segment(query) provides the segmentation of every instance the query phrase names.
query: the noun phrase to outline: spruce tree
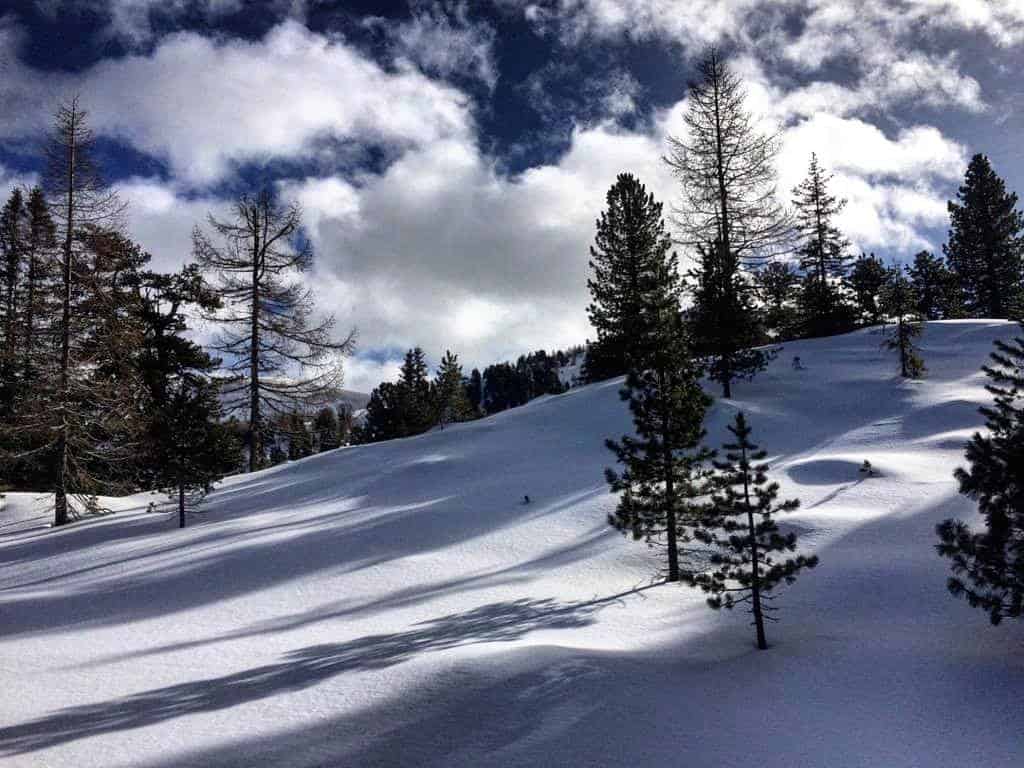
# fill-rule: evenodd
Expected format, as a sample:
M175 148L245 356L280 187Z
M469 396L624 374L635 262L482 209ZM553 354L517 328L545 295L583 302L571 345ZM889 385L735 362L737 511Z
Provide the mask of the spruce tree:
M767 454L749 439L752 431L741 411L729 427L733 440L722 447L726 460L714 462L716 473L711 501L693 521L692 535L694 539L711 551L705 562L687 567L682 574L682 581L710 594L707 603L714 609L730 609L742 604L749 604L756 629L757 648L766 650L765 620L771 618L765 602L771 599L771 591L781 583L792 584L801 570L817 566L818 557L801 555L780 559L778 554L795 552L797 542L796 533L782 534L772 516L796 510L799 500L777 501L779 485L767 481L768 464L762 463Z
M596 223L595 242L590 251L593 275L587 282L593 300L588 307L589 320L597 333L597 341L591 345L584 367L584 377L590 382L625 374L632 359L643 359L650 320L643 312L645 294L656 289L654 283L663 264L676 257L670 254L671 243L662 218L662 206L633 175L623 172L606 194L606 208Z
M466 394L461 366L458 361L458 357L447 350L441 361L433 388L434 392L433 397L435 405L437 423L443 425L469 420L472 416L472 407Z
M236 203L234 215L229 221L209 217L209 225L220 240L217 244L197 227L193 233L194 255L205 272L213 275L226 309L210 317L223 327L211 349L225 357L228 370L235 376L224 387L227 408L245 407L249 413L249 471L259 468L264 458L268 415L283 414L331 396L341 385L341 358L354 348L355 332L338 341L332 335L333 315L314 322L314 297L301 278L312 267L313 253L308 239L302 233L302 213L297 203L283 203L266 187L255 195L242 195Z
M894 266L889 272L880 301L882 310L895 322L883 344L887 349L899 351L901 376L905 378L920 378L926 371L917 342L922 332L922 325L916 312L918 299L910 283L899 266Z
M854 265L849 278L849 284L852 291L859 322L869 325L875 325L880 323L882 318L882 308L879 299L890 276L889 271L884 265L873 253L869 255L861 254Z
M664 540L667 557L667 581L674 582L680 579L682 549L689 540L688 528L699 509L698 498L706 492L704 465L712 454L700 446L704 436L703 419L710 400L699 385L699 368L691 358L684 325L677 309L664 301L650 308L659 321L656 327L658 342L645 367L631 367L619 396L629 403L635 434L623 436L619 441L607 440L606 445L616 456L621 470L606 469L606 479L612 490L620 494L616 510L608 521L620 531L652 546Z
M948 268L944 260L927 251L921 251L915 255L913 263L908 269L908 274L917 299L916 310L923 319L932 320L955 318L959 316L959 289L955 275Z
M950 267L957 276L962 289L967 312L973 317L1016 318L1024 309L1024 217L1017 209L1018 195L1006 190L1004 181L996 174L985 154L976 154L970 161L963 185L959 187L956 202L949 201L950 229L948 243L943 247Z
M323 452L337 448L342 444L341 439L340 421L334 408L330 406L324 406L316 414L313 424L313 434L316 452Z
M987 613L992 624L998 624L1005 618L1020 618L1024 613L1024 338L1023 334L1008 342L996 341L991 364L982 368L991 381L986 388L994 397L993 406L979 409L986 419L987 434L975 433L966 447L967 469L958 468L955 473L962 494L977 502L984 521L983 530L975 532L964 521L949 519L937 526L939 555L950 558L953 575L946 582L950 592Z
M754 282L757 294L762 306L765 327L774 339L787 339L794 332L796 323L796 314L794 302L799 281L799 276L790 263L780 261L772 261L756 272Z

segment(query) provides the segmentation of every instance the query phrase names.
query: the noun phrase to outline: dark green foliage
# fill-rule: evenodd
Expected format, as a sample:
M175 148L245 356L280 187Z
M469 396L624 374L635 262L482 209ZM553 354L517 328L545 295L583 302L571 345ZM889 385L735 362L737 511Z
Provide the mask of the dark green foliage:
M758 649L768 648L763 625L770 609L764 604L773 589L781 583L792 584L802 569L815 567L819 562L816 556L777 557L779 553L794 553L797 543L796 533L782 534L773 517L777 513L794 511L798 506L798 500L777 501L779 485L767 481L768 465L762 463L767 454L750 440L751 429L741 411L729 429L735 440L724 445L725 460L713 462L717 472L711 501L692 522L692 538L711 550L704 564L687 566L680 575L683 581L709 594L708 603L711 607L731 609L740 604L749 604L754 619Z
M976 533L963 521L950 519L937 526L939 555L950 558L953 575L947 581L949 591L988 613L991 623L998 624L1005 618L1018 618L1024 615L1024 338L1024 334L1008 342L996 341L991 364L982 368L991 380L987 388L994 397L993 406L979 409L986 419L987 434L975 433L965 448L969 469L958 468L955 473L962 494L976 501L984 521L984 529Z
M482 409L483 391L483 379L479 370L474 367L466 384L466 393L474 414L480 413Z
M950 267L957 277L962 289L966 311L974 317L1008 318L1019 317L1024 308L1024 218L1016 208L1017 195L1006 191L1004 182L993 170L986 155L976 154L970 161L963 184L958 190L956 202L950 201L948 205L951 226L945 252Z
M594 275L587 282L593 300L588 307L589 320L597 333L597 340L592 343L584 366L584 380L596 381L624 374L633 360L643 360L649 352L652 319L644 313L645 295L657 290L668 291L676 290L675 286L658 285L659 276L665 273L665 265L676 260L662 218L662 206L632 174L622 173L606 195L606 207L596 225L597 229L589 263Z
M786 262L774 261L767 264L754 275L754 283L758 299L760 300L764 324L769 335L775 339L784 339L792 337L796 333L797 315L794 303L800 279L792 265Z
M924 320L936 320L960 317L962 312L960 290L956 276L948 268L944 260L927 251L921 251L915 255L913 263L907 270L911 285L917 298L916 311Z
M305 418L303 414L296 410L284 416L281 420L283 436L286 438L288 447L288 459L294 461L312 455L314 451L312 435L307 427Z
M644 369L631 369L620 396L629 403L636 434L605 442L623 469L606 469L606 479L612 490L620 494L617 509L608 522L624 533L653 545L664 536L667 554L667 579L676 582L680 576L680 545L688 541L686 530L698 508L696 499L706 492L704 465L712 453L700 447L704 434L702 423L710 400L700 387L698 367L690 357L688 340L679 313L665 308L660 312L662 343Z
M383 382L372 391L367 406L363 424L354 431L353 438L356 443L364 444L393 439L406 436L406 422L404 416L404 399L401 387L398 383Z
M419 346L407 351L401 370L398 384L402 400L403 436L419 434L428 430L436 423L435 411L432 399L427 365L424 351Z
M910 283L899 266L888 271L887 280L882 292L880 303L883 311L893 320L894 324L883 344L887 349L899 351L901 376L905 378L920 378L926 371L917 343L922 331L922 325L916 313L918 299Z
M313 424L313 438L316 452L323 452L340 447L342 438L339 418L334 408L326 406L317 411Z
M432 388L432 396L434 404L436 422L442 425L469 420L473 417L473 408L467 396L461 366L456 355L447 350L443 357Z
M484 371L482 378L482 397L483 409L488 415L522 405L537 397L547 394L558 394L566 390L566 386L562 384L559 374L561 364L558 357L560 353L550 354L543 350L519 357L514 365L506 362L488 366Z
M18 353L22 314L21 287L27 247L28 215L21 189L14 189L0 213L0 419L11 414L20 376Z
M853 293L858 322L869 325L876 325L880 323L882 318L882 310L879 300L890 273L880 259L873 254L867 255L861 254L856 261L850 274L849 283Z
M732 383L736 380L749 380L765 367L774 356L773 351L754 348L762 341L764 334L757 312L753 304L752 289L736 260L724 249L720 241L698 249L696 267L688 275L688 283L693 301L686 317L694 354L703 361L709 378L721 384L724 398L732 397Z
M828 282L823 283L812 275L807 275L802 280L797 293L797 326L801 336L813 338L844 333L855 327L854 310L842 297L842 290L839 285Z

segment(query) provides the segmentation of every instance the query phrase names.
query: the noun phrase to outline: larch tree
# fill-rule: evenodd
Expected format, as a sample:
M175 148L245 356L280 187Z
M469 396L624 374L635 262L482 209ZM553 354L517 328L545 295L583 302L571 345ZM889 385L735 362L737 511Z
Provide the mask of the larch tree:
M846 329L849 323L849 313L844 305L843 284L850 266L849 242L835 225L835 220L846 205L846 200L836 197L828 188L831 177L819 164L816 154L812 153L807 175L793 190L793 206L795 214L795 231L799 241L800 265L807 277L800 295L801 317L805 335L818 336L836 333Z
M994 626L1006 618L1024 617L1024 328L1021 324L1022 335L1008 341L996 341L990 364L982 368L991 381L986 387L994 398L994 404L979 409L986 419L987 433L976 432L965 448L969 468L958 468L955 473L962 494L975 501L984 520L983 530L976 531L963 521L950 518L937 527L939 555L950 559L952 572L946 586L954 596L965 598L971 606L984 610Z
M768 648L764 622L770 618L767 603L775 586L793 583L801 570L818 565L817 556L785 556L797 549L796 533L781 534L773 515L796 510L798 500L778 501L779 484L767 482L768 465L763 462L767 454L750 440L752 429L741 411L729 427L733 440L723 446L725 460L715 462L714 492L709 503L694 522L692 538L709 549L706 559L684 570L681 580L710 594L707 604L716 609L731 609L738 605L748 604L754 619L757 647L762 650Z
M899 355L901 376L905 378L921 378L926 370L917 341L922 332L922 324L916 310L918 299L910 282L898 264L889 271L880 299L881 310L892 319L893 325L882 345L889 349L897 351Z
M949 201L950 231L944 250L950 267L957 276L963 292L967 312L976 317L1015 318L1024 310L1024 215L1017 209L1018 195L1006 190L1004 181L995 173L986 155L976 153L970 161L963 184L959 188L956 201Z
M254 471L263 465L269 417L290 413L295 408L328 399L341 386L341 358L354 348L355 332L340 340L333 338L334 316L314 321L314 300L311 290L302 283L302 275L313 266L313 250L302 230L302 211L296 202L281 203L268 188L258 193L239 197L231 220L208 218L217 242L198 227L193 231L194 257L210 277L226 306L213 317L223 328L211 349L224 356L228 371L235 376L223 387L226 409L243 408L248 412L249 471Z
M775 162L779 148L778 136L761 132L745 104L746 95L741 80L714 48L698 66L699 79L689 87L688 108L684 115L685 134L668 137L668 153L664 159L680 183L682 197L675 209L678 242L694 254L710 248L714 259L716 285L729 292L742 291L748 282L739 273L790 247L792 231L791 218L777 200ZM731 397L732 359L756 334L750 327L757 324L757 313L744 309L743 314L731 319L729 333L718 332L716 341L720 380L727 395ZM732 306L740 307L749 304L743 296L725 296Z
M621 375L627 371L634 359L643 359L651 320L644 313L644 298L652 289L666 261L670 259L671 240L666 231L662 215L662 206L635 176L622 172L607 193L605 209L596 223L595 243L590 250L592 276L587 280L592 300L587 310L590 322L597 334L597 340L590 345L584 365L584 379L596 381Z

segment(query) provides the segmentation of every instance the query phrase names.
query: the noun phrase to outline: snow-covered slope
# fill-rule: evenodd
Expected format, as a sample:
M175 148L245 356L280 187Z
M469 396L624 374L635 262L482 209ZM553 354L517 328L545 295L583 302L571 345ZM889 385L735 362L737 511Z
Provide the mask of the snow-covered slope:
M780 623L769 627L770 651L754 651L746 614L713 613L687 588L654 583L656 554L615 534L604 522L614 503L601 476L611 457L601 443L630 426L614 382L581 388L476 422L401 441L337 451L223 483L193 527L180 532L169 515L145 513L146 497L121 500L119 515L57 531L46 530L29 497L12 497L0 522L0 764L23 766L840 766L1019 766L1024 763L1019 707L1024 675L1021 625L997 627L945 593L946 564L933 553L933 524L948 516L974 514L950 477L986 398L979 372L994 339L1015 332L1007 322L930 323L923 339L929 378L909 383L895 377L895 361L871 331L791 344L756 382L737 386L737 399L717 402L709 419L709 440L716 443L736 408L747 411L786 494L800 496L804 507L788 518L823 561L778 599ZM865 479L857 469L866 458L881 475ZM792 370L791 356L799 354L807 370Z

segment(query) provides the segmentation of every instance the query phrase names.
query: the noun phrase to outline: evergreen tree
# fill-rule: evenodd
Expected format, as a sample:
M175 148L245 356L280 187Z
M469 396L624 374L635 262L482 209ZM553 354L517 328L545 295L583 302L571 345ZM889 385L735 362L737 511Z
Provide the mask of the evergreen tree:
M853 293L855 305L859 321L869 325L876 325L880 323L882 318L882 309L879 299L890 276L882 261L873 254L867 255L861 254L855 263L851 273L849 283Z
M693 538L711 550L706 562L683 571L682 580L709 593L708 604L715 609L731 608L747 602L753 615L758 649L766 649L765 622L769 608L763 603L771 598L771 590L781 583L791 584L802 569L817 566L817 556L777 557L777 553L793 552L796 548L796 533L781 534L773 517L777 513L793 511L798 507L798 500L777 501L779 485L767 481L768 466L762 463L767 454L750 440L751 429L741 411L729 429L735 439L723 446L725 461L716 461L715 492L710 503L693 522Z
M316 452L323 452L337 448L342 445L342 437L339 418L334 408L326 406L318 411L314 419L313 428L315 446Z
M925 320L935 320L960 317L959 285L956 277L947 267L944 260L927 251L921 251L915 255L912 266L908 269L911 285L917 297L916 311Z
M763 308L764 324L775 339L788 339L796 327L796 316L794 301L799 283L799 275L788 262L772 261L766 265L755 274L755 287Z
M766 366L774 356L774 352L755 348L762 341L764 334L751 295L752 289L740 272L738 264L724 249L720 240L699 249L695 269L688 274L693 302L687 314L688 326L694 354L704 361L709 378L721 384L724 398L731 398L733 380L749 380Z
M367 406L363 424L355 432L354 441L361 444L372 443L406 436L405 401L401 385L384 381L372 391Z
M585 364L584 377L590 382L624 374L633 358L642 360L648 352L651 319L643 314L645 294L661 288L655 282L664 264L675 259L662 217L662 206L633 175L623 172L606 194L606 208L596 223L595 243L590 252L593 277L587 280L592 299L588 309L589 320L597 333L597 341L592 345Z
M31 383L36 373L35 361L42 355L42 350L53 347L54 318L58 293L55 284L56 228L42 189L37 186L30 191L27 207L28 223L25 249L22 312L21 344L22 350L22 380Z
M312 267L313 254L310 243L301 232L301 211L297 203L281 204L267 188L254 196L244 195L237 201L233 220L223 221L210 216L209 224L221 241L218 246L197 227L193 233L195 257L205 271L214 275L226 310L211 318L224 326L221 334L211 348L226 357L234 377L224 388L228 408L247 406L249 417L250 472L259 468L263 460L267 413L283 414L329 396L341 386L340 356L350 353L354 346L354 331L341 341L332 339L333 316L313 322L314 302L312 292L302 284L301 275ZM297 370L306 372L299 377L292 375Z
M819 164L816 155L812 153L807 175L804 180L793 189L793 201L796 233L801 242L800 253L800 267L823 285L831 281L841 281L848 272L851 258L848 252L849 242L835 226L835 219L843 210L847 201L832 194L827 187L833 176L826 174Z
M466 393L474 414L482 411L483 397L483 379L479 370L474 368L471 373L468 381L466 385Z
M442 425L469 420L472 416L472 407L466 394L461 366L456 355L447 350L442 359L437 375L434 388L434 398L437 422Z
M1023 334L1009 342L996 341L991 364L982 368L991 380L986 388L994 397L993 406L979 409L986 419L987 434L975 433L965 449L969 469L958 468L955 474L962 494L978 502L979 510L984 519L984 530L975 533L964 521L950 519L937 526L939 555L950 558L953 575L946 584L954 596L966 598L969 604L987 612L992 624L999 624L1003 618L1018 618L1024 615L1024 338Z
M401 370L398 384L401 397L403 425L400 436L408 436L423 433L435 425L435 411L428 374L428 370L424 351L419 346L407 351Z
M313 441L306 424L304 415L296 409L281 417L281 425L288 442L288 459L294 461L312 455L313 451Z
M710 401L699 385L699 367L691 359L684 326L677 307L663 301L647 309L658 321L656 328L659 341L644 367L630 369L620 396L628 401L634 424L635 435L624 435L619 441L607 440L606 445L616 456L622 470L606 469L606 479L612 490L620 494L617 510L610 517L610 523L619 530L652 545L664 536L667 553L667 577L670 582L680 579L680 546L688 542L687 528L697 511L697 498L706 492L703 466L712 454L700 447L704 434L702 423Z
M882 309L896 322L883 345L899 352L901 376L905 378L920 378L926 370L917 343L922 331L922 326L916 313L918 299L901 268L897 266L889 270L881 299Z
M963 185L958 189L957 202L950 201L948 205L951 226L948 241L944 250L950 266L960 282L967 311L973 316L1000 318L1017 317L1024 309L1024 217L1016 208L1018 195L1006 191L1004 182L993 170L987 157L977 153L970 161Z

